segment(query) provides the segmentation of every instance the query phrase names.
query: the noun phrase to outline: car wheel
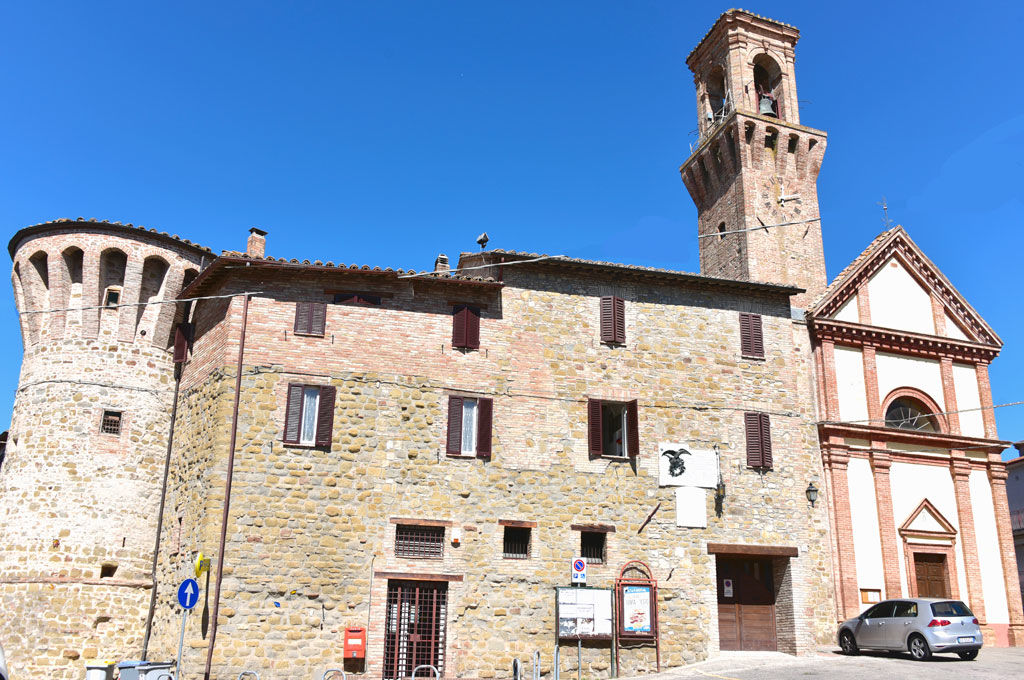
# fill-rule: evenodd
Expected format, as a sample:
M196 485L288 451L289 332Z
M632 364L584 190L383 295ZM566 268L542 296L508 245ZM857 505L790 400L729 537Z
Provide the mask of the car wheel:
M959 652L958 655L961 659L967 661L971 661L977 658L978 654L978 650L969 650L971 651Z
M909 651L914 660L920 661L924 661L931 658L932 653L925 639L919 635L914 635L910 638L908 646Z
M841 648L844 654L851 655L856 655L859 651L854 637L852 633L848 631L843 631L839 640Z

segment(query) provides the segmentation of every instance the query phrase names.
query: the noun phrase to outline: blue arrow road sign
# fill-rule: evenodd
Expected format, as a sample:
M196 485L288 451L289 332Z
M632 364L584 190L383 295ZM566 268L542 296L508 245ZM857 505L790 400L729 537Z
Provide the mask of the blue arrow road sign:
M183 581L180 585L177 592L178 603L185 609L190 610L195 606L198 600L199 588L196 580L191 578Z

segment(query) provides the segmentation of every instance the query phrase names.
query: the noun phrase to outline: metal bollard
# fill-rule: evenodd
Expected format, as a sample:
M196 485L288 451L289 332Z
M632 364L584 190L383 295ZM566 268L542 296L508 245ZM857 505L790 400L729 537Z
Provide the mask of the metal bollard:
M238 676L236 680L241 680L245 676L254 676L258 680L260 680L260 677L257 671L247 670L242 672Z
M432 670L435 679L439 679L440 677L438 669L435 666L427 664L423 664L414 668L409 680L415 680L418 671L423 668L428 668Z
M514 658L512 664L512 676L513 680L521 680L521 663L518 658Z
M329 676L340 673L343 680L347 680L347 675L344 670L340 669L327 669L324 673L321 680L328 680Z

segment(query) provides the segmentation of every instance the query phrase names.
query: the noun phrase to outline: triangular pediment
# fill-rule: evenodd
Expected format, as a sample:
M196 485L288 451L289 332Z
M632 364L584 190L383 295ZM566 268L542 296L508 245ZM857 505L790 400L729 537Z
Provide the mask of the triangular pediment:
M928 499L924 499L899 528L899 534L904 535L910 534L917 535L941 535L952 537L957 533L955 528L937 509Z
M913 333L942 336L954 340L985 344L999 347L1003 344L997 334L967 302L931 260L927 258L902 227L898 226L881 234L847 267L843 270L808 310L808 317L863 324ZM870 318L868 322L860 317L858 296L867 293L866 305ZM938 326L935 321L932 303L933 296L943 308Z

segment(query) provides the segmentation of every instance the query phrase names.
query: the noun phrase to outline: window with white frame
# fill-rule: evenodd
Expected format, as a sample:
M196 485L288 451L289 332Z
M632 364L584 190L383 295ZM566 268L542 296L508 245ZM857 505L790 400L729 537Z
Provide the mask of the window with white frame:
M337 388L330 386L291 384L288 387L283 440L285 444L322 447L330 446L333 432L333 414Z
M493 401L488 398L450 395L448 407L448 424L446 442L446 452L448 456L457 457L489 459L491 455L492 441L491 429L492 425Z

